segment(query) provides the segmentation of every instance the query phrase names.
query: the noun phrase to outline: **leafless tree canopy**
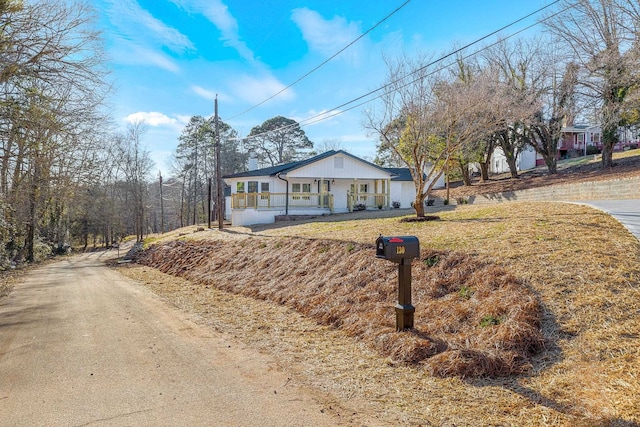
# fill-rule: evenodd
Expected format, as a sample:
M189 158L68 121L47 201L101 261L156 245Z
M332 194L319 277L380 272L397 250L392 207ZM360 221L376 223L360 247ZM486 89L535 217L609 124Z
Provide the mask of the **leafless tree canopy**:
M93 30L93 13L87 4L44 0L32 3L8 0L0 4L0 138L2 157L0 167L0 202L5 213L0 226L0 239L6 249L1 255L3 265L10 260L26 259L30 261L50 251L49 243L61 248L68 243L68 233L72 226L72 198L78 195L77 186L87 184L95 174L97 154L96 147L102 129L106 129L107 121L102 108L105 97L109 89L99 34Z

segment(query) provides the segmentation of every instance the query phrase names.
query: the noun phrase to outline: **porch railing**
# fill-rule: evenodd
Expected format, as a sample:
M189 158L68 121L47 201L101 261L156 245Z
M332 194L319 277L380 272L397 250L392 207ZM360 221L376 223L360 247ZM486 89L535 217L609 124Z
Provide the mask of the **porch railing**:
M237 193L231 195L232 203L232 209L242 209L251 208L259 209L286 208L287 193L265 193ZM333 195L329 193L289 193L288 207L293 208L323 208L328 209L333 213Z
M368 209L383 207L390 207L389 195L382 193L350 193L349 191L348 195L348 207L349 211L356 210L360 207L361 208L363 206Z

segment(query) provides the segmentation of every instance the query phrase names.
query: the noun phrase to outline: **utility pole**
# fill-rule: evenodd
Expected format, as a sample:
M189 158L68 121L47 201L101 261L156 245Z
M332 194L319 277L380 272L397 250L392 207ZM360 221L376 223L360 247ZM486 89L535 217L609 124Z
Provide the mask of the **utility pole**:
M223 200L222 189L221 169L220 160L220 139L219 128L218 105L217 95L216 94L215 103L215 123L216 147L215 151L216 161L216 170L217 192L216 202L217 208L218 221L218 225L219 231L223 229L224 214L222 200Z
M164 232L164 218L163 197L163 182L162 178L161 171L159 171L159 178L160 194L160 198L161 218L161 234L165 233Z
M212 204L212 180L210 177L208 180L208 196L207 219L208 223L207 228L211 229L211 224Z

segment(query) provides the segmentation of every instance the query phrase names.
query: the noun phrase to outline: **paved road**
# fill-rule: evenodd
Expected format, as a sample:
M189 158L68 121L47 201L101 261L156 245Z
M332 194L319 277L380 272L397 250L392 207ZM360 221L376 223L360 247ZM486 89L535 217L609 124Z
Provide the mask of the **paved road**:
M144 288L103 266L100 253L72 257L67 260L38 268L4 300L0 301L0 426L268 426L320 426L343 425L338 415L309 390L295 384L266 357L196 324Z
M587 201L582 203L595 207L612 215L619 221L633 234L640 240L640 199L631 199L629 200L605 200Z

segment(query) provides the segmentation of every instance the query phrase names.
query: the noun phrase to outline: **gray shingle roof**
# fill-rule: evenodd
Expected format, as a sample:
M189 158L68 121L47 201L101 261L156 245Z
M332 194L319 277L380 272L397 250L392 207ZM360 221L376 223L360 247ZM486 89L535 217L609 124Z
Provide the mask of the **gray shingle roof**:
M326 152L301 161L293 162L281 165L264 168L222 176L225 178L237 178L246 177L269 176L275 176L280 173L285 173L300 168L318 161L332 156L338 154L346 155L371 166L388 173L395 174L391 169L394 168L384 168L369 162L342 150L331 150Z

